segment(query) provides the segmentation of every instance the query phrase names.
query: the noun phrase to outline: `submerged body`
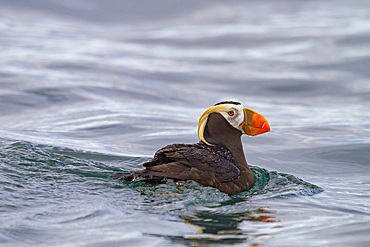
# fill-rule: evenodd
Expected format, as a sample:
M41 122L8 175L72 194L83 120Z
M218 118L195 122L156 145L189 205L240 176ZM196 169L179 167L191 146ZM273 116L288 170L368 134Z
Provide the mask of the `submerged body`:
M254 182L254 177L247 163L245 158L241 141L241 135L244 133L250 135L256 135L268 132L270 128L267 122L262 116L251 110L243 107L238 102L220 102L203 113L199 121L198 130L200 142L195 144L175 144L169 145L157 151L153 159L144 164L145 170L134 171L130 174L115 174L111 177L115 179L122 179L134 182L142 181L152 183L160 183L165 182L167 178L182 181L193 180L205 186L211 186L229 195L233 195L251 188Z
M222 192L230 195L247 190L254 184L254 178L252 173L248 166L240 166L240 170L230 151L222 146L209 146L202 142L195 144L175 144L169 145L157 151L153 159L145 164L146 169L132 172L131 174L114 174L113 178L118 179L122 179L134 182L144 181L150 183L162 183L167 181L167 178L177 181L182 181L193 180L205 186L209 186L217 188Z

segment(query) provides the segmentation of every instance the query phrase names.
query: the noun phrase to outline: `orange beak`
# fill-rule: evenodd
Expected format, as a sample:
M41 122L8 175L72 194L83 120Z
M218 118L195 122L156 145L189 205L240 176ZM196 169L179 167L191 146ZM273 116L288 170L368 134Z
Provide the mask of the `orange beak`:
M270 127L268 122L267 121L263 116L252 110L247 108L243 108L244 114L244 119L243 123L239 126L244 132L246 134L250 136L253 136L265 133L270 131Z

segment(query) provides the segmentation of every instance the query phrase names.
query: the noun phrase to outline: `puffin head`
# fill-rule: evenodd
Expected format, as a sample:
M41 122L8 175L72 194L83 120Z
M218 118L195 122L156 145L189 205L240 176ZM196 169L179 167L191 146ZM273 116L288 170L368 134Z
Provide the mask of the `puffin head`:
M246 134L250 136L253 136L265 133L270 131L270 127L266 119L261 115L254 111L250 109L245 107L238 102L228 101L225 101L218 103L213 106L205 111L201 116L199 120L198 127L198 136L200 141L202 141L208 145L213 146L206 139L205 135L207 123L208 125L210 121L210 117L216 115L221 116L224 118L216 117L212 117L216 120L213 120L212 125L209 129L216 129L217 132L213 131L215 133L222 135L225 133L234 133L238 135Z

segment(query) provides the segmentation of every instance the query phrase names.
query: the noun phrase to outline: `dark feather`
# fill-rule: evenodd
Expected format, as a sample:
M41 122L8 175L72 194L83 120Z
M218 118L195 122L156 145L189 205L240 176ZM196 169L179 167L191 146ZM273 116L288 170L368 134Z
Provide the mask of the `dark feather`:
M128 180L135 182L141 181L150 182L159 182L165 178L184 181L189 180L193 180L203 185L207 186L218 187L217 185L221 183L227 183L236 179L240 176L240 172L236 165L234 160L229 150L220 146L209 146L201 142L196 144L175 144L169 145L157 151L153 159L143 164L146 168L145 170L135 171L128 175L123 175L121 176L117 174L113 175L113 178Z

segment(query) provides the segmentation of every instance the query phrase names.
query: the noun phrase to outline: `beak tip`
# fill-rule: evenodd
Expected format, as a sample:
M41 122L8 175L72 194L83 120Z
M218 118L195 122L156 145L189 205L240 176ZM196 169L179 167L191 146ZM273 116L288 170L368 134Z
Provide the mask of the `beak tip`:
M268 121L261 115L257 113L253 118L253 122L255 126L255 127L260 128L264 130L269 131L270 129L270 127Z
M263 125L263 127L262 127L266 132L270 132L270 126L268 122L266 121Z
M254 131L252 131L252 136L255 135L259 135L268 132L270 132L270 126L267 120L261 115L257 113L255 115L254 113L253 119L252 119L254 127Z

